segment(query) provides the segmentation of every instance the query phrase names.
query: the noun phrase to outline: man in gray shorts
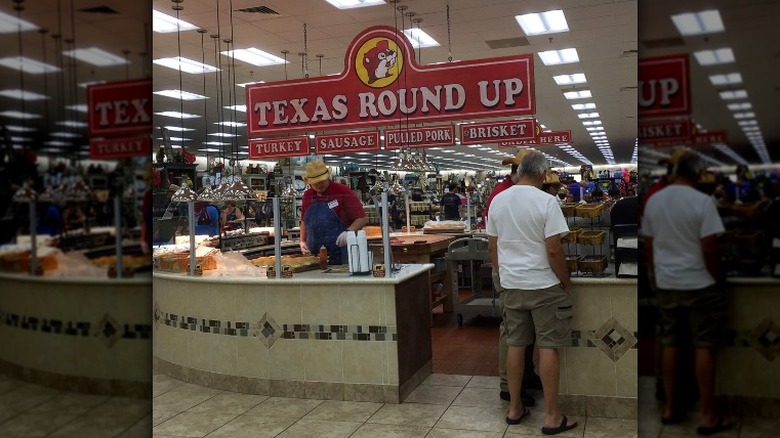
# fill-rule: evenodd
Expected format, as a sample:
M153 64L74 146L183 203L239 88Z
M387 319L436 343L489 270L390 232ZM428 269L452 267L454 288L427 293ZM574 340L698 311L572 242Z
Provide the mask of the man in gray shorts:
M531 151L523 157L519 166L517 184L496 195L491 204L487 225L489 252L493 268L498 270L503 291L504 311L503 315L508 349L506 368L510 395L510 403L506 419L507 424L518 424L529 412L522 404L520 397L526 347L535 341L540 349L540 370L545 402L545 413L542 434L553 435L576 427L577 423L561 414L558 403L559 367L558 347L570 345L571 333L572 303L569 296L572 287L560 238L570 231L556 198L541 190L548 171L547 160L541 152Z

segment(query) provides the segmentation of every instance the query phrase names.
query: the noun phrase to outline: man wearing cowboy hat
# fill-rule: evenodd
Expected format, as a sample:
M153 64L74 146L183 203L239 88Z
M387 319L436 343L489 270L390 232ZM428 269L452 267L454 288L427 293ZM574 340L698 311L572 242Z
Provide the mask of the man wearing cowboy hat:
M357 231L367 224L367 219L361 202L348 186L330 180L330 170L322 160L318 160L307 163L303 180L311 186L303 193L300 229L300 248L303 254L309 254L317 251L323 246L328 250L329 264L336 265L346 263L346 253L347 231Z

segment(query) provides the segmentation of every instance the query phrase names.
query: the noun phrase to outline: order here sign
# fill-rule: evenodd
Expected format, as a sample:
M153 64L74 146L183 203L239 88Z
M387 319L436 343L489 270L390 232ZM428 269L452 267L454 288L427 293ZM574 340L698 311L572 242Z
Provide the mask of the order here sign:
M378 26L367 29L355 37L345 54L345 69L340 75L249 85L246 89L248 137L255 137L294 132L335 129L356 128L404 123L418 123L451 120L509 116L531 115L535 113L535 104L533 70L533 55L529 54L420 66L414 58L414 51L406 36L392 27Z

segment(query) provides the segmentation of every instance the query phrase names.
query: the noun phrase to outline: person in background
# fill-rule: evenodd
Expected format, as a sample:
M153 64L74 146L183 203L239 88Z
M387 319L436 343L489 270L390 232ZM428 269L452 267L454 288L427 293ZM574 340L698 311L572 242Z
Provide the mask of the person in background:
M463 204L461 198L457 192L459 187L456 184L452 183L448 185L448 192L443 195L440 201L442 208L445 220L460 220L460 213L463 208Z
M647 200L640 232L644 237L647 269L651 283L655 283L656 297L660 312L660 336L663 344L662 373L665 403L661 420L664 425L684 422L686 414L676 407L677 373L681 347L686 339L691 339L694 349L696 375L701 405L697 434L709 435L730 429L734 424L716 412L714 398L716 367L716 348L721 345L728 316L726 297L718 285L724 276L720 266L720 248L717 238L724 228L716 207L709 197L695 189L704 166L700 157L695 152L685 151L678 156L672 172L673 182Z
M221 225L223 228L227 224L232 222L243 221L245 218L241 209L236 206L235 202L231 201L228 201L223 209L221 217Z
M86 219L86 216L78 205L72 201L68 201L62 212L63 231L68 231L84 227Z
M303 254L316 254L323 245L328 251L329 265L339 265L347 263L347 231L357 231L363 228L368 222L362 203L348 186L332 181L330 170L322 160L316 160L306 164L303 180L311 186L303 193L300 229L300 239L299 246Z
M560 364L557 348L570 345L573 307L570 295L572 287L561 241L561 237L570 231L556 199L541 190L548 170L547 158L539 151L529 151L521 160L518 171L519 177L517 184L496 195L492 203L487 225L489 255L494 270L498 269L504 297L503 317L508 347L507 372L510 396L510 403L506 418L507 424L517 424L530 413L523 405L520 396L526 347L536 339L540 349L540 366L545 406L542 434L553 435L575 428L578 423L561 414L558 399Z
M569 193L571 197L573 202L577 203L584 200L584 196L587 192L588 181L586 179L582 179L578 182L574 180L569 187Z
M219 225L220 215L219 210L215 206L201 202L195 204L195 215L196 221L195 230L195 234L205 234L212 236L219 234Z
M485 214L484 221L487 223L489 216L490 205L496 195L513 186L517 183L519 176L517 173L518 166L527 150L523 149L516 154L516 156L504 159L501 164L505 166L511 165L510 173L495 187L489 196L485 206ZM510 396L507 378L506 362L508 347L506 341L506 334L503 318L499 327L498 365L500 390L499 397L504 400L510 401ZM500 282L499 270L493 268L492 273L492 281L495 289L498 294L499 311L503 314L503 295L504 289ZM527 349L532 354L526 354L524 373L524 381L538 381L538 377L533 371L532 349ZM521 388L520 396L523 406L535 406L536 402L532 395L523 388Z
M38 222L36 228L36 232L41 235L46 234L52 236L60 235L62 224L62 220L59 208L53 203L49 203L41 214L38 215Z

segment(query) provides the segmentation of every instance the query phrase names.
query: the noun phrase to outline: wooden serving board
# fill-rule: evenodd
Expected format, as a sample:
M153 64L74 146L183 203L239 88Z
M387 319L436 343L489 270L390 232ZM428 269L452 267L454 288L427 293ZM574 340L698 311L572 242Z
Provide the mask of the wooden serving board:
M462 227L458 228L437 228L429 229L423 228L423 233L426 234L463 234L465 229Z

